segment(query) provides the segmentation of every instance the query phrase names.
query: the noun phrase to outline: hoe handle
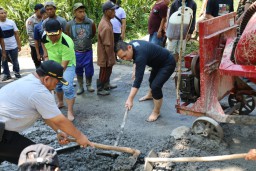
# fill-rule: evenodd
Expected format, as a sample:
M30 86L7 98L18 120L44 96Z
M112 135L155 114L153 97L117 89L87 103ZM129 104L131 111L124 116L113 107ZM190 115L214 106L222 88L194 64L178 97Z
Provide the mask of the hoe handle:
M95 148L106 150L111 150L115 151L128 153L133 155L134 158L137 158L140 154L141 152L139 150L127 147L121 147L117 146L107 145L96 143L93 142ZM76 139L72 138L68 138L67 140L71 142L76 142Z
M171 158L153 158L147 157L146 156L145 161L152 162L201 162L218 161L229 160L233 159L246 158L244 157L248 154L246 153L243 153L239 154L234 154L228 155L216 156L200 157L187 157Z

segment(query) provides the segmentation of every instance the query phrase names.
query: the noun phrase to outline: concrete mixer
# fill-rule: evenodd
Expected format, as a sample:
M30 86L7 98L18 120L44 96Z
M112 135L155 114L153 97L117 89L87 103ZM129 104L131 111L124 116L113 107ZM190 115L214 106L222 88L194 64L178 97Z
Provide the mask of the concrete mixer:
M192 61L189 66L190 71L181 73L180 91L182 103L177 103L176 108L178 113L181 114L196 116L198 117L193 124L192 129L194 133L213 139L221 140L223 137L223 131L218 123L251 124L256 124L256 116L252 113L255 108L255 96L256 94L254 89L256 80L256 24L256 15L250 7L243 20L239 34L237 34L237 29L238 25L235 24L235 19L236 13L231 13L199 23L199 54L193 56L191 61L191 55L185 62ZM228 106L221 105L223 101L228 101ZM252 80L249 84L244 78ZM256 6L254 2L254 8Z

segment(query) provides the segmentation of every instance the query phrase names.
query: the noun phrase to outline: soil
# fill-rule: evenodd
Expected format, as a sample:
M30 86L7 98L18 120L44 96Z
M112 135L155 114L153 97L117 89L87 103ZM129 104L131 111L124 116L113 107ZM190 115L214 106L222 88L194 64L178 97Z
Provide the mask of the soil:
M240 153L245 153L251 148L255 148L256 136L256 126L251 126L224 124L220 124L224 131L224 137L222 142L211 140L197 135L193 135L190 130L179 139L175 139L171 134L174 129L181 126L185 126L191 129L195 117L177 114L175 108L176 100L175 81L171 79L163 86L164 101L159 119L155 122L151 123L145 121L151 112L153 107L153 101L140 102L137 100L148 92L148 83L149 71L146 71L142 85L134 101L134 107L128 113L128 117L118 146L123 146L137 149L141 151L140 157L133 167L131 167L131 154L123 153L116 158L117 159L95 154L104 151L90 148L74 150L58 155L61 166L61 170L88 171L118 171L125 170L142 171L144 166L143 158L153 149L157 152L160 157L182 157L222 155ZM88 136L91 141L109 145L113 145L118 135L125 111L124 105L130 91L132 83L131 76L133 66L129 63L124 64L118 64L114 66L111 78L111 82L117 84L118 88L111 90L111 95L103 97L97 95L96 92L92 93L86 92L83 95L77 96L74 108L75 110L75 119L73 124ZM167 170L178 171L242 171L254 171L256 165L255 161L246 161L242 159L216 162L190 162L178 163L158 164L154 165L154 170L161 171ZM23 133L26 136L35 142L49 145L57 149L63 147L59 145L56 139L56 135L41 119L30 128ZM34 70L34 67L31 58L25 57L19 58L22 77ZM5 162L0 165L0 171L5 171L16 170L18 166ZM98 78L99 68L95 63L95 73L93 86L96 88L95 80ZM65 116L68 109L65 108L61 110ZM7 83L0 82L0 87ZM66 146L76 145L74 142ZM225 106L227 102L223 102Z

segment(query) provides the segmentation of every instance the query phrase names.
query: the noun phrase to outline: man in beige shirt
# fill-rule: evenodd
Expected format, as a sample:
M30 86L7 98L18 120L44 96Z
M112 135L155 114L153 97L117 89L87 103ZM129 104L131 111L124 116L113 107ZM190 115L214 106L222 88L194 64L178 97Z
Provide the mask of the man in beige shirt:
M97 63L100 68L99 79L97 79L97 94L105 96L110 94L109 89L112 89L118 87L115 85L110 85L110 77L112 72L112 68L115 63L114 42L114 38L112 25L110 21L111 19L115 17L115 10L117 6L112 2L108 1L103 4L102 9L104 14L99 24L98 29L98 34L97 55Z

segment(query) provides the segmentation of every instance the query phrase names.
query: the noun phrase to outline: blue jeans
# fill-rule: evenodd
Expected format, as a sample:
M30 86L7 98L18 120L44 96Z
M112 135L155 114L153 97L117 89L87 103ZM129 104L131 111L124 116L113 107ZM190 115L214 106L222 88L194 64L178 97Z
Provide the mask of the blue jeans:
M152 43L160 46L163 47L163 45L164 37L160 38L157 37L157 32L152 33L154 34L150 34L149 38L149 42L151 42Z
M8 58L9 55L9 57L12 62L13 66L13 70L15 73L19 73L20 71L18 59L18 48L17 48L10 50L6 50L6 54ZM3 70L3 74L7 76L10 76L10 72L7 59L3 61L2 62Z
M63 78L67 81L68 81L69 84L67 86L62 84L62 83L59 82L56 87L56 92L64 92L64 97L67 99L71 99L75 98L75 89L73 85L74 78L76 74L75 73L75 67L74 65L72 66L68 66L63 74Z

